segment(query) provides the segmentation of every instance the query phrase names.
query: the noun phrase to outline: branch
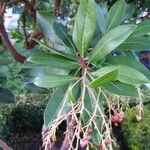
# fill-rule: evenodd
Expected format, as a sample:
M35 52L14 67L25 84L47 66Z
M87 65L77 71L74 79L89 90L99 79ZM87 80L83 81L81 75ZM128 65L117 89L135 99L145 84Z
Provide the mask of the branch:
M76 122L72 115L69 115L67 118L67 125L66 134L62 145L60 150L68 150L70 146L70 140L72 139L73 135L74 131L73 133L74 127L76 124Z
M4 150L12 150L6 143L1 140L0 141L0 147Z
M15 48L12 44L10 40L6 31L6 29L4 25L4 14L6 7L6 3L2 2L0 2L0 32L2 39L3 43L12 55L14 58L15 59L21 63L25 63L24 62L26 58L20 54L19 54Z
M56 16L60 16L61 15L60 10L61 0L54 0L54 12Z
M36 22L36 9L35 8L36 0L32 0L30 1L26 1L25 4L25 8L26 12L30 15L35 22Z

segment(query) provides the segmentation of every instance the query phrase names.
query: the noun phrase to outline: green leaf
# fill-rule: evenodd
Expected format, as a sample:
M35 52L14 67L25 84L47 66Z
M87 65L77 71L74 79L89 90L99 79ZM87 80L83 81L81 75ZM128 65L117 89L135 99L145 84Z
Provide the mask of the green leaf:
M114 81L112 82L111 82L103 86L103 88L104 88L108 91L115 94L125 96L129 96L138 97L138 94L136 88L134 86L119 82L120 81Z
M119 26L122 22L124 18L126 10L126 4L125 0L120 0L114 4L110 9L107 16L106 17L106 21L107 31L108 31L114 28Z
M89 122L90 118L91 118L87 112L87 110L90 114L91 116L94 113L96 105L95 107L95 101L93 99L93 97L92 97L90 92L86 89L85 94L86 92L84 100L84 106L85 110L84 108L82 115L84 125L87 125ZM100 114L98 110L97 109L96 116L97 114L96 121L95 120L96 124L96 125L95 127L95 124L93 126L94 130L92 134L92 138L93 142L97 144L98 146L101 142L100 134L99 136L97 129L98 130L100 131L100 128L102 124L102 117L101 119ZM100 96L98 100L99 107L104 114L104 110L103 105L101 101ZM92 92L97 99L98 95L98 94L96 90L95 89L91 89ZM96 129L96 126L98 126L97 127Z
M71 87L75 84L73 83L72 82L68 88L68 98L72 103L76 103L78 99L78 95L80 91L80 83L76 84L73 88Z
M107 3L106 2L102 2L99 4L96 3L96 13L97 23L99 28L103 35L104 34L106 33L106 15L108 10L107 9Z
M146 76L140 72L133 68L127 66L121 65L120 67L119 76L118 74L118 79L119 81L124 83L133 85L140 84L150 83L150 79L149 81Z
M79 63L76 61L74 61L59 55L46 53L44 52L38 52L40 53L36 53L30 56L27 60L28 61L33 62L37 64L42 65L54 67L62 69L74 69L80 67Z
M52 88L68 84L76 80L76 78L71 76L55 75L42 75L44 76L40 76L34 79L33 82L34 84L40 87L48 88Z
M42 11L38 11L37 14L37 22L39 26L45 35L50 41L54 43L56 42L57 44L61 44L61 42L60 42L58 37L56 35L53 29L53 22L56 21L57 18L53 16L53 15L47 12Z
M58 36L57 36L55 32L57 32L54 29L54 22L57 22L57 18L55 17L50 13L48 13L44 11L38 11L37 14L37 22L40 28L45 35L49 40L49 41L53 43L53 47L58 50L61 51L65 52L67 54L73 54L72 50L71 52L70 49L65 45L66 41L64 44L64 41ZM63 37L64 39L64 36Z
M57 36L61 39L66 46L70 48L73 55L76 55L76 49L72 41L72 39L70 35L69 35L66 27L59 23L54 22L53 25L54 31Z
M78 49L81 55L84 56L88 49L92 39L95 33L96 27L96 8L95 1L93 0L81 0L79 8L75 18L74 30L73 31L73 39L74 43Z
M111 81L116 80L117 77L119 72L119 67L117 66L108 66L104 67L100 69L93 73L93 75L98 76L98 78L97 78L93 81L90 83L90 87L95 88L99 87L100 86L104 85L110 82Z
M122 50L133 51L143 51L149 49L150 49L150 38L144 37L139 37L137 38L129 38L118 47Z
M67 92L67 88L66 86L64 87L65 86L62 87L55 90L55 91L49 100L48 104L47 104L44 114L44 124L46 127L50 127L53 124L54 120L60 118L64 115L68 113L70 109L70 105L69 105L66 92Z
M47 50L51 52L52 53L60 55L73 60L76 60L76 57L75 57L70 54L68 54L64 52L54 48L55 47L49 47L51 46L47 45L44 43L40 41L35 39L36 38L31 38L40 45L38 46L42 48L45 50ZM40 52L41 52L41 51L40 50Z
M148 35L146 34L150 33L150 20L145 20L147 21L142 21L141 23L137 24L137 27L132 34L131 37L140 37L144 35Z
M143 64L136 60L136 58L132 55L128 55L126 56L111 56L107 58L106 62L112 65L123 65L133 68L142 73L150 80L150 73L149 71Z
M114 29L113 29L104 35L103 37L98 43L92 53L90 60L90 62L95 62L99 61L114 50L129 37L136 27L135 25L123 25L118 27Z
M124 19L122 20L127 20L133 17L133 16L135 12L135 8L136 8L134 3L129 3L128 5L127 3L126 13L125 11Z
M7 78L9 75L9 69L5 66L1 66L0 69L0 84L4 84L7 80Z
M58 75L67 75L71 72L69 70L65 69L60 69L47 66L46 69L46 74L47 74L51 75L49 74Z
M10 90L6 89L0 88L0 102L5 103L11 103L15 102L15 98L13 94Z

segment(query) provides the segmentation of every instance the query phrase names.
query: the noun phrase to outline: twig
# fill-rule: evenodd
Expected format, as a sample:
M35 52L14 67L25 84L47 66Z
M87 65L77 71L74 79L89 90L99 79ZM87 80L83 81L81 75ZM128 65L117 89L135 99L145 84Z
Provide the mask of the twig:
M21 63L25 63L24 62L26 58L20 54L19 54L15 48L12 44L10 40L6 31L6 29L4 25L4 14L6 7L6 3L2 2L0 2L0 32L2 39L3 43L10 52L14 58L15 59Z
M0 141L0 147L4 150L12 150L6 143L1 140Z

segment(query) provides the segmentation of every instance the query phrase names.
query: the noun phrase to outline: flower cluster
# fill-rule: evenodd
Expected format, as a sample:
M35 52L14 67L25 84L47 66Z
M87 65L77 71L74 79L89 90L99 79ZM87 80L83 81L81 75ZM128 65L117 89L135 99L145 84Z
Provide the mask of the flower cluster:
M87 133L84 134L82 139L80 141L80 145L82 148L87 146L87 143L88 145L90 138L91 140L91 137L93 130L92 128L89 128Z
M114 115L112 115L111 120L115 127L116 126L118 126L121 122L122 124L123 118L124 120L124 115L125 115L123 111L121 110L114 112Z

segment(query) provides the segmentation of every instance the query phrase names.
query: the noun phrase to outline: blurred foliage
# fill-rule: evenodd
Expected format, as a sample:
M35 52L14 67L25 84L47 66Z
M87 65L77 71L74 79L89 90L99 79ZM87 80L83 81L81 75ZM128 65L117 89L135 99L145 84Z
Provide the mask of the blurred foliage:
M18 133L22 133L25 134L29 132L32 133L37 133L41 132L42 127L43 123L43 114L47 101L47 97L46 95L42 95L36 94L38 95L27 94L29 95L20 95L16 98L19 99L17 104L8 104L10 105L2 104L0 106L0 139L2 139L8 143L9 144L11 144L13 141L13 136Z
M123 121L122 126L121 126L124 137L125 140L129 148L129 150L149 150L150 148L150 141L149 143L150 135L150 125L149 127L150 121L150 105L146 105L148 106L145 106L142 118L142 120L138 122L136 119L136 115L138 115L138 113L135 107L133 108L128 109L126 112L125 120Z

